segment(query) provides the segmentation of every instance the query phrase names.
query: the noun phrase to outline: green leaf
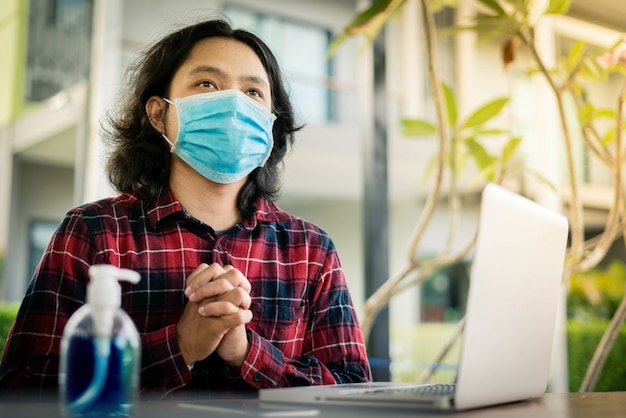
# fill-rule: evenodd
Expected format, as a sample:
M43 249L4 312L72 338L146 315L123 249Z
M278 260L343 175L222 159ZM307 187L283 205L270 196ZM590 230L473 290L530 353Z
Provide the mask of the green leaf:
M580 109L578 113L578 117L580 122L583 126L588 124L592 121L594 112L594 108L591 104L587 103L585 103Z
M479 2L497 14L497 15L502 16L506 14L504 10L496 0L478 0Z
M539 172L531 169L526 169L525 172L532 176L541 183L550 188L552 191L557 192L556 186L549 180Z
M341 45L343 45L347 40L351 38L352 37L345 32L342 32L342 33L333 38L329 46L327 54L327 59L329 59L334 56L337 51Z
M458 6L458 2L453 0L428 0L431 13L435 14L441 11L442 10L446 7L450 7L455 8Z
M600 141L602 145L607 145L611 143L615 140L616 136L616 131L615 127L610 127Z
M454 130L456 126L458 119L458 113L456 101L453 92L449 86L444 83L442 83L447 114L448 124L450 128Z
M616 112L614 109L608 108L595 108L593 114L594 119L603 118L614 119L616 116Z
M474 132L475 136L496 135L500 135L504 134L509 133L509 130L503 129L479 129Z
M468 182L468 186L472 187L476 186L485 181L490 182L494 182L496 179L496 164L491 164L493 165L488 166L481 170Z
M623 65L623 64L613 68L612 72L615 73L619 74L623 76L626 76L626 69Z
M464 142L468 150L469 155L473 158L476 163L481 170L487 167L493 163L494 159L486 150L480 143L473 138L468 138Z
M517 151L521 143L522 139L518 137L513 137L507 142L503 148L502 153L502 160L505 164L510 161Z
M332 56L340 45L344 43L346 39L356 36L363 35L368 41L372 42L377 36L380 31L394 12L404 4L408 0L377 0L372 3L370 7L358 14L330 44L328 56Z
M353 36L360 35L364 35L371 40L375 39L382 28L394 12L404 4L408 0L378 0L373 2L371 6L359 14L355 18L345 30L348 34Z
M564 14L568 12L571 6L571 0L551 0L545 14Z
M594 79L602 81L607 81L607 71L602 68L596 61L595 59L586 56L583 62L583 66L588 76Z
M497 115L508 102L508 98L500 98L492 101L488 103L481 107L472 114L467 119L462 126L464 128L468 128L480 125L485 123Z
M422 181L426 182L430 176L431 176L438 164L439 159L438 155L434 155L429 161L425 169L424 174L422 178Z
M597 108L588 102L583 105L578 113L579 122L583 125L587 125L591 124L594 120L601 119L606 119L613 120L616 116L616 111L611 108Z
M348 34L349 33L355 34L369 23L375 18L384 12L385 10L394 0L379 0L373 2L370 7L366 9L360 13L353 19L345 30Z
M475 19L476 25L474 26L479 33L490 32L496 32L496 33L512 35L516 34L519 28L519 24L514 20L507 17L494 16L479 14Z
M516 26L510 22L508 18L491 16L482 14L482 15L477 16L475 20L476 24L467 26L454 26L447 28L438 29L437 33L440 35L452 35L467 31L479 33L481 40L492 38L499 39L504 35L512 35L516 34Z
M573 46L569 52L568 57L568 65L570 69L574 69L583 58L587 47L586 43L579 41Z
M430 122L425 120L411 119L404 119L401 121L402 127L402 131L403 135L408 136L421 137L434 135L437 131L435 125Z

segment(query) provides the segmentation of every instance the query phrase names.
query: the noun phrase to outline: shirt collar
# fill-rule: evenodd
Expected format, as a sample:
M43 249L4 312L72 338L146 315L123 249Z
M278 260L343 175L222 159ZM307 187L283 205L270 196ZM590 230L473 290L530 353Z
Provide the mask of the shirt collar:
M181 214L183 217L185 213L183 208L170 189L166 189L154 203L148 207L147 214L151 225L155 226L166 218L175 214ZM244 219L242 223L245 229L254 229L260 221L270 223L287 221L291 219L290 215L282 210L274 203L270 202L263 198L258 198L257 203L257 207L254 216Z
M169 189L166 189L152 205L148 207L147 214L150 222L152 226L155 226L164 219L174 214L178 213L183 214L184 212L180 203Z
M260 197L257 201L257 208L254 216L243 222L244 226L249 227L248 222L255 223L250 227L254 227L259 222L264 222L271 223L288 221L292 219L292 216L282 210L274 203Z

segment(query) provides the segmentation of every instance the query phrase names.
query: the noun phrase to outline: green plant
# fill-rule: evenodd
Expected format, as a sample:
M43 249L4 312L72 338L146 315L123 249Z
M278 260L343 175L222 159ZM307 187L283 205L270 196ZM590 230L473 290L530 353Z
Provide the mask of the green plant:
M0 353L3 351L5 343L6 338L12 325L14 319L17 314L19 308L19 304L0 303Z
M500 40L503 48L502 62L505 69L518 57L518 50L524 48L532 59L528 72L545 81L556 103L558 124L561 129L568 178L558 191L568 195L568 214L571 232L565 267L565 281L573 274L592 270L603 260L614 241L625 235L626 204L624 164L626 160L626 147L622 144L625 125L624 111L626 107L626 36L619 39L608 51L590 49L582 42L576 43L565 57L554 66L548 63L537 48L536 29L546 15L566 14L570 8L571 0L477 0L474 24L448 32L461 36L464 31L477 32L483 39ZM457 165L468 157L473 158L487 179L497 179L496 156L489 155L470 134L466 136L467 120L457 125L456 112L450 91L440 83L434 66L436 51L434 40L436 33L433 14L443 6L456 6L456 0L420 0L427 55L429 82L436 122L432 127L422 121L404 121L405 129L419 135L436 133L435 138L439 146L434 171L434 182L412 236L408 250L408 263L386 281L365 303L364 329L367 335L374 317L393 295L409 286L420 282L442 266L456 262L474 245L471 241L457 253L449 254L449 244L441 250L441 254L428 261L420 260L416 253L417 245L430 221L434 208L440 202L444 180L448 181L449 207L451 212L458 208L459 192L456 175L445 176L447 169L458 175ZM598 237L585 240L583 201L580 196L581 178L575 159L574 130L582 137L585 152L605 165L611 174L613 197L603 231ZM390 18L407 0L378 0L369 8L358 14L331 46L333 50L350 36L363 36L371 42ZM593 390L601 370L626 318L626 292L622 292L621 299L593 357L581 386L580 391ZM622 87L616 91L615 109L606 109L591 102L584 79L606 80L610 77L622 80ZM576 123L571 123L569 103L573 105L577 113ZM505 162L511 159L505 147L500 159ZM512 151L517 147L515 138L511 138L507 145ZM451 216L449 236L453 236L455 216Z
M0 290L3 286L3 281L4 263L4 248L0 247ZM1 299L2 294L1 290L0 291L0 297Z
M442 83L442 88L447 118L446 129L448 133L449 147L446 151L446 164L453 175L459 179L468 161L472 159L480 171L479 179L497 182L501 181L507 167L519 146L521 138L511 135L508 130L491 128L487 125L498 116L508 101L507 97L498 98L488 102L478 108L465 118L460 117L454 93L448 85ZM434 137L437 133L436 125L427 120L417 119L402 119L403 134L408 137ZM506 135L511 136L502 148L500 155L494 155L489 153L483 142L484 138ZM434 156L427 172L436 166L438 156Z
M471 162L478 168L478 175L469 184L481 181L501 182L514 166L514 157L522 139L511 134L509 130L499 129L490 126L508 102L508 98L500 97L487 102L465 115L460 114L454 92L445 83L441 82L434 66L436 49L434 41L435 27L430 5L436 3L434 7L438 10L446 6L457 4L456 0L442 0L435 2L422 1L427 51L428 81L436 120L408 119L401 121L404 134L408 137L436 140L437 150L425 172L435 179L409 242L407 253L407 264L402 267L366 300L362 328L367 339L376 315L394 296L408 287L422 282L441 268L461 261L471 250L475 242L475 235L456 250L452 249L458 223L462 209L460 192L466 185L462 181ZM342 33L331 44L331 53L350 36L363 36L371 42L389 19L407 0L379 0L355 17ZM446 192L448 199L448 239L436 257L424 257L418 249L421 240ZM498 152L490 152L484 141L492 137L508 139Z
M568 317L573 318L584 319L595 318L608 320L613 317L618 308L623 296L626 292L626 264L618 260L614 260L605 268L596 268L586 272L578 272L571 275L568 299Z
M580 388L596 348L609 324L608 320L593 319L584 321L576 320L569 320L567 324L568 357L569 383L570 391L576 391ZM626 350L626 327L622 327L606 360L606 364L599 376L594 391L626 391L626 364L623 360L623 354Z

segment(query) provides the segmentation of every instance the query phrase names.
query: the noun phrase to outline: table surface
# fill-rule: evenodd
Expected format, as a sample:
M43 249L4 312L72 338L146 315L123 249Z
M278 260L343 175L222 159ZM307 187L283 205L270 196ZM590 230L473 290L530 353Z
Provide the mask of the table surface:
M138 418L166 418L183 417L188 418L201 417L206 418L248 416L289 417L316 416L321 418L332 417L361 418L372 417L415 417L496 418L540 418L544 417L557 418L585 418L592 417L613 418L626 416L626 392L590 392L586 393L548 393L540 398L528 401L468 411L443 413L439 412L426 412L402 409L380 409L368 407L359 408L307 406L279 406L289 408L285 411L276 410L273 404L262 403L262 408L270 408L264 413L250 410L259 402L255 399L210 399L204 400L196 398L187 400L182 399L162 401L141 401L136 404L133 417ZM0 417L15 418L53 418L62 417L58 402L32 402L16 401L0 403ZM216 406L224 409L216 411Z

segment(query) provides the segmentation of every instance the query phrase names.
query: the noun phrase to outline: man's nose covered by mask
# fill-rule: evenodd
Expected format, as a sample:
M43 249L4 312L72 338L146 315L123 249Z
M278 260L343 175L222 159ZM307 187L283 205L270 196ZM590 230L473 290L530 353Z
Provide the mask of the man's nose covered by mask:
M171 150L199 173L208 179L218 183L227 184L235 182L245 177L257 167L262 167L269 157L273 147L272 127L276 117L262 105L238 90L232 89L194 95L172 101L163 99L176 107L178 118L178 132L174 144L163 134L166 141L172 146Z

